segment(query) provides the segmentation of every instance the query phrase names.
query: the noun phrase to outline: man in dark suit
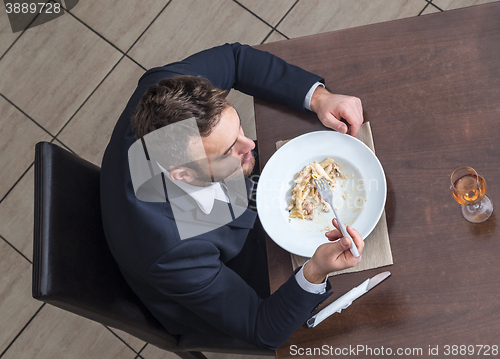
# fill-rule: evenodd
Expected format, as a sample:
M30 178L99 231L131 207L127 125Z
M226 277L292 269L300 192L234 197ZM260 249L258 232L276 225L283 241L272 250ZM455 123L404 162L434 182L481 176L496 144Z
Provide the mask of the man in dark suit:
M239 44L228 44L193 55L183 61L146 71L117 124L103 159L101 174L101 202L104 227L109 246L127 282L144 303L171 334L221 332L244 340L258 347L275 349L281 346L330 294L326 275L331 272L356 265L362 257L354 258L348 249L352 243L346 238L320 246L313 257L273 294L269 296L263 230L254 211L244 208L237 213L233 209L237 194L220 184L228 174L217 177L216 160L236 162L246 177L255 171L254 142L244 136L237 113L225 100L226 91L235 88L250 95L286 104L300 111L313 110L325 126L356 136L363 119L361 104L357 98L332 94L323 87L321 78L289 64L270 54ZM162 164L161 156L148 154L150 133L195 118L201 145L209 161L179 159L177 165ZM136 162L129 149L143 145L143 151L133 152L150 165L150 176L138 182L132 174ZM226 216L217 225L206 230L206 219L224 210L229 209ZM169 141L163 141L168 154L181 157L184 152ZM364 244L355 229L347 227L361 254ZM192 221L199 226L194 232L186 234L179 223ZM331 241L340 238L340 232L336 229L326 235ZM189 154L194 154L192 140L183 142ZM341 116L350 123L349 129L340 120Z

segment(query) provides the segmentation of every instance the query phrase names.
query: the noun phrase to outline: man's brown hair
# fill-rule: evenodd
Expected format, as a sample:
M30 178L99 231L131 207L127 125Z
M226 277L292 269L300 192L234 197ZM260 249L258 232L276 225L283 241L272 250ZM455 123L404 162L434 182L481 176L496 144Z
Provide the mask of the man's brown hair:
M230 105L226 102L227 91L215 88L206 78L183 75L165 79L147 89L141 98L136 111L131 119L132 129L137 139L142 139L146 156L150 156L167 170L181 166L195 169L200 176L207 175L201 168L198 162L201 149L193 143L203 146L199 141L200 137L208 137L220 120L222 111Z
M157 84L150 87L143 95L131 120L133 129L136 139L165 126L176 122L195 117L198 127L201 137L207 137L218 123L222 112L229 105L226 100L227 91L215 88L206 78L182 75L164 79Z

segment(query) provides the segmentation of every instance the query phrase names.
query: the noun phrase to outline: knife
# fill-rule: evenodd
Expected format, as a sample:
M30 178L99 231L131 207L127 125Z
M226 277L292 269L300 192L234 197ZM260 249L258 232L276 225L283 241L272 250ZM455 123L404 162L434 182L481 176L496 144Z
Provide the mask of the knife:
M308 327L310 328L314 327L320 323L334 313L339 313L351 305L353 301L369 291L371 289L390 276L391 272L387 271L378 274L373 277L368 279L359 285L360 286L355 287L309 319L306 322Z

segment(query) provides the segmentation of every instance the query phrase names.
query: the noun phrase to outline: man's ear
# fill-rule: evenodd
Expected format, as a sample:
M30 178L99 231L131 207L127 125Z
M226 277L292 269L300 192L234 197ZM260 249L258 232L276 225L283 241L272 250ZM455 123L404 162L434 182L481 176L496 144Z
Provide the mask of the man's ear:
M179 181L187 183L191 183L195 178L194 174L195 174L194 170L189 168L181 167L180 167L170 170L169 174L171 179L175 181Z

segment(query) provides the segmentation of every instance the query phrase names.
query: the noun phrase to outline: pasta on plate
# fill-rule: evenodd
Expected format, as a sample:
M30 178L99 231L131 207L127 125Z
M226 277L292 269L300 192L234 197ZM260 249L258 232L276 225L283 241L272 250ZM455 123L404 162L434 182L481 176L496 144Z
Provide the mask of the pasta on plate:
M287 209L290 213L289 218L296 218L313 220L313 210L322 204L322 211L329 212L330 210L326 202L320 196L313 181L315 179L325 178L332 189L335 187L337 177L345 179L346 177L340 170L338 165L333 158L327 158L320 163L315 161L305 166L294 181L295 185L292 191L292 199Z

